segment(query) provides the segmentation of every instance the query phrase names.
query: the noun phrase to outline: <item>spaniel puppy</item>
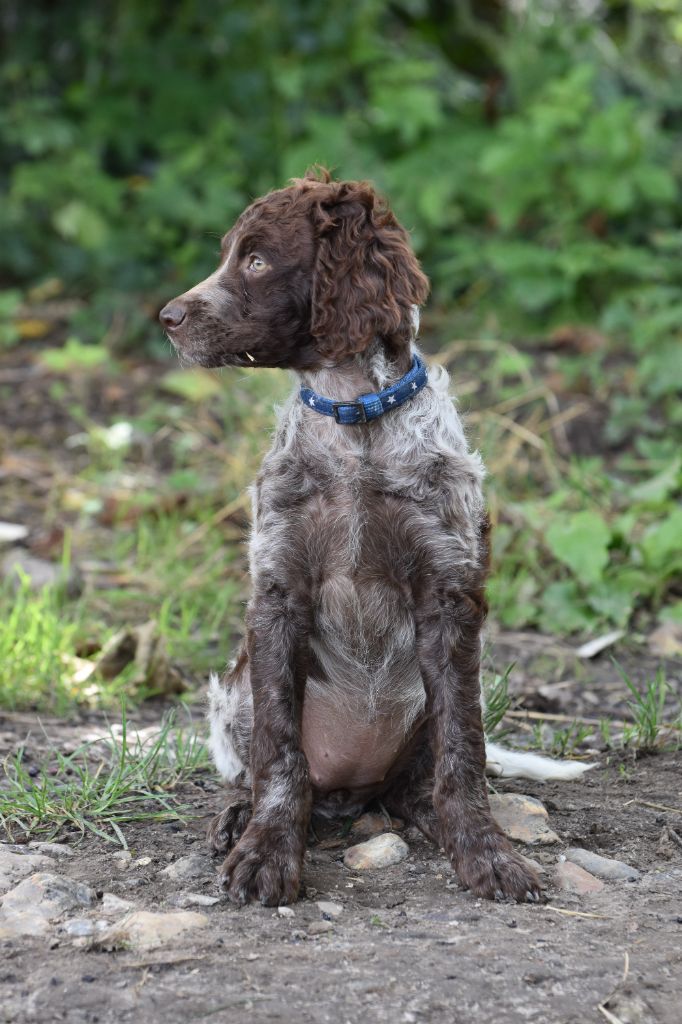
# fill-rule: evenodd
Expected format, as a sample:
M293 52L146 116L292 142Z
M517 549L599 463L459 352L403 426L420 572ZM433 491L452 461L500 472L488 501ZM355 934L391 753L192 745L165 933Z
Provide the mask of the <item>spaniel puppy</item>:
M213 849L228 854L221 868L222 881L233 901L279 905L297 899L310 813L355 814L374 796L446 849L462 885L482 897L537 900L541 887L535 872L512 847L490 815L485 778L486 750L481 720L480 655L490 543L481 484L484 472L479 456L469 451L443 368L426 369L415 345L417 310L429 291L405 230L368 183L332 181L328 173L310 174L253 202L224 238L218 270L161 310L160 320L184 362L203 366L278 367L293 369L298 379L254 487L250 563L253 592L248 606L245 643L226 675L210 680L211 749L218 769L232 786L232 799L208 830ZM585 767L488 747L489 768L498 774L525 774L535 778L576 777Z

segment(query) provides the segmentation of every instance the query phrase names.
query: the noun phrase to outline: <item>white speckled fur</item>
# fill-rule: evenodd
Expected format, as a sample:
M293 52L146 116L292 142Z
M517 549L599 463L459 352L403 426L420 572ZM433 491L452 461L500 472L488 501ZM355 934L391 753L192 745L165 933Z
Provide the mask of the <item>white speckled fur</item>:
M363 505L354 495L372 474L380 478L385 491L413 495L424 505L428 476L424 468L440 459L447 467L445 487L440 480L439 499L445 494L442 516L448 522L447 545L439 532L435 558L461 565L479 563L479 526L485 510L481 484L485 473L479 454L469 451L462 423L449 390L449 376L443 367L430 367L427 387L397 410L372 423L372 448L363 443L362 429L344 427L306 407L298 398L299 379L293 394L281 410L273 445L263 461L261 488L282 480L285 467L302 456L339 483L338 523L346 532L346 546L341 565L348 568L331 574L321 587L310 646L326 676L325 683L310 677L306 687L307 698L322 697L372 723L379 715L402 718L406 735L424 712L425 694L416 655L415 624L409 612L379 583L356 588L351 571L357 567L363 528ZM338 367L300 375L304 383L319 393L340 400L351 400L370 385L377 391L396 379L396 372L377 343L342 370ZM237 715L250 714L248 679L228 692L212 677L210 693L211 749L220 772L231 782L243 776L245 766L235 748L229 725ZM255 584L260 574L276 578L283 551L289 552L286 525L257 485L252 490L254 511L249 553L251 575ZM578 777L588 767L505 750L488 744L488 770L493 774L541 779ZM277 783L265 799L277 800ZM377 637L381 653L377 658Z

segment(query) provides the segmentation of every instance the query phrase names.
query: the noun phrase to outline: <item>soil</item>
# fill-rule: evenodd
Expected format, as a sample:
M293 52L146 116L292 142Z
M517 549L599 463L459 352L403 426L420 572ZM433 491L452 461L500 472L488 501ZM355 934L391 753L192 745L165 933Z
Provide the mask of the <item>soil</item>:
M348 834L348 824L316 826L307 852L301 895L291 917L258 905L239 909L223 900L211 907L191 907L207 915L209 925L161 949L101 951L56 929L53 939L6 940L1 946L0 1020L4 1022L156 1022L215 1021L390 1022L537 1022L541 1024L582 1024L586 1021L677 1022L682 994L682 848L666 840L666 829L682 826L682 794L678 754L661 754L636 760L606 759L580 782L542 785L523 781L496 782L497 791L529 793L543 801L562 844L521 849L546 869L547 902L539 906L485 903L461 890L444 856L410 827L400 830L411 850L407 860L391 868L354 874L342 864L343 850L358 840ZM93 837L75 846L75 855L55 862L55 871L134 902L138 909L173 912L186 892L220 896L210 871L202 878L179 882L160 873L174 859L205 850L203 831L223 801L222 789L208 774L180 792L197 816L187 822L125 827L134 861L122 871L111 846ZM603 891L582 897L555 890L551 874L565 844L579 846L625 861L643 871L636 882L606 882ZM41 743L72 744L93 725L46 720ZM29 716L0 716L3 742L24 740ZM327 899L343 905L340 915L325 923L316 902ZM605 1017L597 1007L611 996Z

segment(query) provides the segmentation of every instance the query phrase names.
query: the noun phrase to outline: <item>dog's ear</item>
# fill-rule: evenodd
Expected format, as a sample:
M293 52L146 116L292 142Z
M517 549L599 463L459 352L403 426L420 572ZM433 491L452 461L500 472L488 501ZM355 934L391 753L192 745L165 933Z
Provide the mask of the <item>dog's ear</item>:
M375 337L381 337L395 344L408 344L413 333L413 306L422 304L428 293L428 283L411 248L407 234L385 203L367 183L331 182L316 190L313 214L318 246L313 280L311 332L322 355L336 363L365 349Z

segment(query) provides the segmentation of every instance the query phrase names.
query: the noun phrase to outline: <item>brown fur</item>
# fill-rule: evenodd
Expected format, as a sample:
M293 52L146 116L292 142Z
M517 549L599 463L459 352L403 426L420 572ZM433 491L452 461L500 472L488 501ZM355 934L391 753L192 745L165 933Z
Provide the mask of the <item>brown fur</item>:
M292 400L256 483L251 557L253 592L248 611L246 649L213 693L212 727L217 761L239 789L208 831L214 849L228 853L220 874L231 897L240 904L254 897L269 905L295 900L298 889L312 805L325 812L357 810L374 794L445 847L463 885L488 898L537 899L538 877L513 850L490 816L484 773L485 755L479 692L480 634L486 612L484 589L489 557L488 527L481 496L479 467L467 450L456 415L429 385L420 396L377 421L354 427L339 426ZM339 399L378 389L407 370L413 333L412 308L424 300L428 288L403 228L368 183L335 182L325 173L302 178L249 206L225 238L218 272L163 309L161 319L185 361L206 365L285 366Z

